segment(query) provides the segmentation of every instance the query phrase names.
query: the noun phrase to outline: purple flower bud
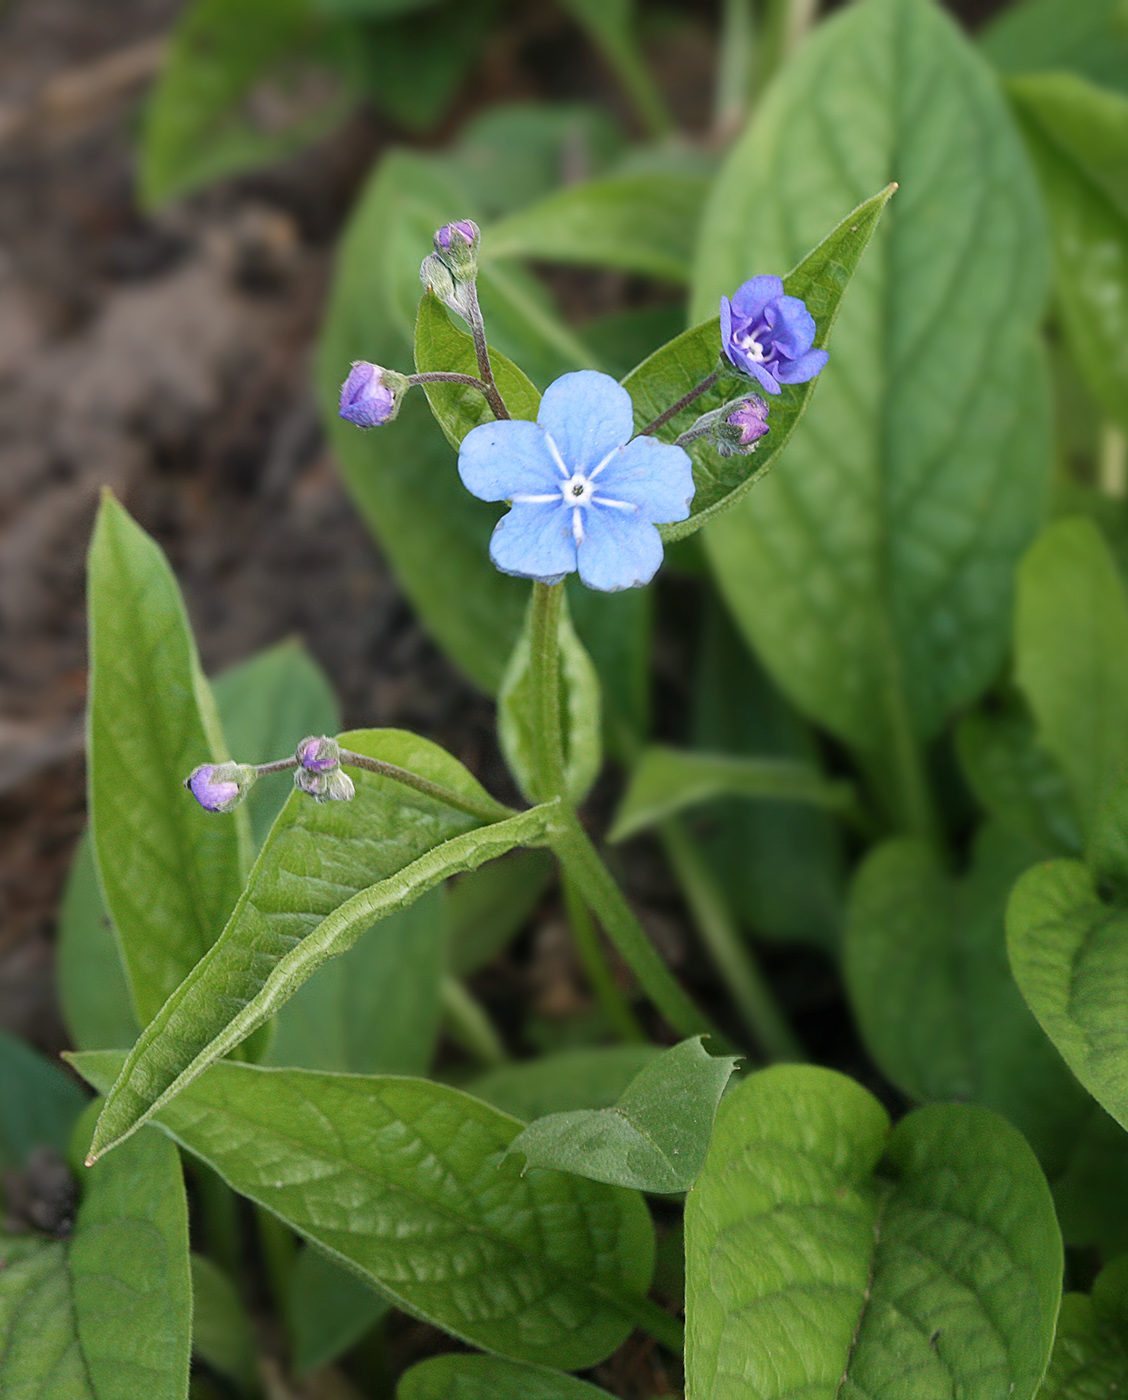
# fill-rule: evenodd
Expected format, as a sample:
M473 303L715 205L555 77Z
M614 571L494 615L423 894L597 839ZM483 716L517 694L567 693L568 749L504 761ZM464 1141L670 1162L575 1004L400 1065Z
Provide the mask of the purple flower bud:
M460 220L445 225L436 231L433 242L435 254L445 265L456 280L467 281L473 280L477 271L477 255L480 242L480 232L477 225L471 220ZM436 288L436 295L441 295Z
M758 439L769 432L767 404L756 395L741 402L733 412L729 413L726 421L740 432L737 445L742 448L753 447Z
M355 361L342 388L340 397L339 416L365 429L383 425L395 417L399 406L399 394L389 371L365 361Z
M467 245L473 247L480 236L480 230L474 222L469 220L458 220L441 227L433 237L438 248L445 252L450 250L452 241L452 234L460 235Z
M307 771L314 773L322 773L331 771L339 767L340 759L340 748L336 740L327 736L309 736L299 744L295 755L300 766Z
M327 772L312 771L300 765L295 772L295 786L318 802L341 801L349 801L355 796L355 788L353 782L339 767Z
M206 764L196 767L185 780L184 785L203 808L211 812L226 812L238 805L257 779L256 769L250 765L228 762L219 764Z

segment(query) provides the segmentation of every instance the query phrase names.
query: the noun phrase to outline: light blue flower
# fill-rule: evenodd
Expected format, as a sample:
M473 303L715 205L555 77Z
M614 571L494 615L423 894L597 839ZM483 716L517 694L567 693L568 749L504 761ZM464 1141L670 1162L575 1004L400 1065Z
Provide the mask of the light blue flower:
M511 509L496 525L490 544L490 558L501 572L554 584L576 569L588 588L614 592L648 583L662 562L663 544L655 524L686 520L694 491L690 459L683 449L642 436L633 438L633 409L629 393L610 376L590 370L566 374L547 387L536 420L500 420L475 427L463 440L458 461L461 479L471 493L485 501L511 501Z

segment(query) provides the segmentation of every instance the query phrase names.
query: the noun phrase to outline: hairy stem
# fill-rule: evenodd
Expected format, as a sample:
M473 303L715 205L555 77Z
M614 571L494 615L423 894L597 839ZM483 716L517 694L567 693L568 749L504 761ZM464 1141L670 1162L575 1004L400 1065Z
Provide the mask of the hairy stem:
M483 380L471 375L456 372L440 371L431 371L412 374L406 378L411 386L424 385L430 383L456 383L466 385L477 389L488 397L489 385Z
M530 655L533 713L534 759L538 800L545 801L565 794L565 773L560 689L559 630L564 591L562 584L547 584L537 581L533 585L530 625Z
M719 380L719 371L713 371L677 401L640 430L639 436L650 435L670 421L685 408L713 387Z
M464 313L471 331L485 397L496 418L503 419L511 418L494 378L476 286L473 281L467 281L463 286L465 304Z
M369 756L342 749L339 754L341 763L370 771L410 787L443 804L465 813L485 823L493 823L517 815L515 811L485 794L481 797L454 791L411 771Z

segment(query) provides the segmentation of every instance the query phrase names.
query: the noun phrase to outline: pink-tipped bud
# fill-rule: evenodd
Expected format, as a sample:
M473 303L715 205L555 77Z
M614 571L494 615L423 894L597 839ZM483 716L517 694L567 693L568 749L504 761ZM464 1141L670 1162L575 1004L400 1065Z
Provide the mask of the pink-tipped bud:
M398 412L402 394L409 384L404 376L365 361L355 361L342 387L340 397L339 416L362 428L370 428L382 425L392 420Z
M328 736L310 736L300 742L295 755L299 765L308 772L319 773L329 772L339 767L340 759L340 747L336 740Z
M227 812L239 804L257 779L256 769L250 765L228 762L219 764L206 764L198 766L184 781L184 785L203 808L210 812Z

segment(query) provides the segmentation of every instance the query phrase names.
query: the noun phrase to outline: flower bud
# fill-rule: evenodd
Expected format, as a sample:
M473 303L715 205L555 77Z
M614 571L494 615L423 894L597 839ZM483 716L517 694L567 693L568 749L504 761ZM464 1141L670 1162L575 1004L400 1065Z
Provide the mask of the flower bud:
M434 241L435 254L450 270L456 279L471 280L477 273L477 254L480 243L480 230L472 220L458 220L443 226L435 232Z
M402 394L409 386L407 377L365 361L355 361L341 390L339 416L365 429L379 426L391 421L398 413Z
M765 401L755 394L738 402L735 406L725 405L731 410L725 416L723 422L715 427L713 441L722 456L746 455L755 450L759 438L769 432L768 407Z
M461 287L445 262L433 252L423 259L420 269L420 280L423 286L431 292L450 309L466 319L469 310L463 300Z
M327 736L309 736L299 744L295 756L300 767L311 773L325 773L338 768L340 763L340 747L336 740Z
M295 786L318 802L341 801L349 801L355 796L354 782L338 767L326 772L312 771L300 765L295 772Z
M231 762L217 764L206 764L196 767L184 782L185 786L204 809L211 812L226 812L238 805L244 798L257 779L257 772L253 766Z

